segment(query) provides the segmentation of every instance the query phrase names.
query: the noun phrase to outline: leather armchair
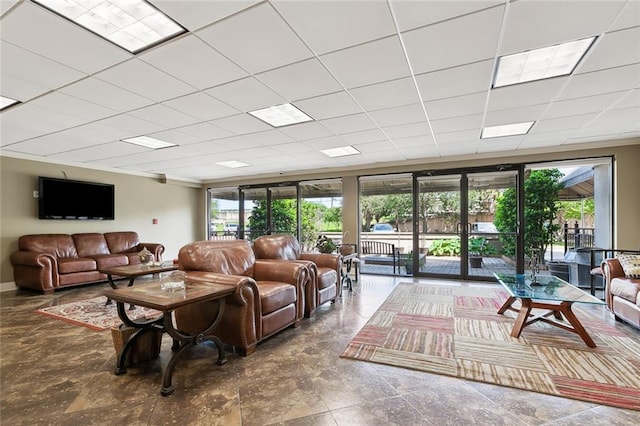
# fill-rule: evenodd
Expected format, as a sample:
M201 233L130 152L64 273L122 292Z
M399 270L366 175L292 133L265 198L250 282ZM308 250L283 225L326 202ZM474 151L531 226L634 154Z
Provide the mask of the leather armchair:
M342 266L342 256L338 254L306 253L301 253L300 245L297 239L289 235L266 235L254 239L253 249L257 258L274 261L292 261L305 264L309 270L310 284L306 286L305 299L305 317L312 317L317 307L327 302L335 302L336 298L341 295L340 274Z
M303 265L290 263L274 264L268 262L257 260L248 242L244 240L233 241L200 241L189 244L181 248L178 255L179 268L185 271L187 280L194 280L217 283L237 287L234 295L228 298L221 322L214 332L222 341L235 347L245 356L254 352L258 342L290 326L298 326L304 314L304 287L308 277L308 271ZM179 329L189 330L194 321L202 321L204 316L211 315L209 304L201 304L188 310L184 309L176 312L176 319Z
M640 279L630 278L626 277L622 266L617 258L610 258L604 260L601 265L605 279L605 298L608 308L614 315L616 319L621 319L639 328L640 328Z

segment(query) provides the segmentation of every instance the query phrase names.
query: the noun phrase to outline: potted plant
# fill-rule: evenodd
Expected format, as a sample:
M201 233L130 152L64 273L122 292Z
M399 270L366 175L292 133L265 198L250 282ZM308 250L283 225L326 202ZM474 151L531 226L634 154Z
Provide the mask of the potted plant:
M320 235L317 240L315 246L317 250L321 253L326 253L330 254L336 251L337 247L336 243L331 239L324 235Z
M469 244L468 248L469 252L469 264L471 268L482 268L483 256L484 255L489 253L489 249L486 243L486 239L483 237L474 237L469 239Z
M407 275L413 275L413 252L411 249L407 254L405 258L405 270ZM425 261L425 257L423 256L418 255L418 265L420 270L425 264L427 262Z

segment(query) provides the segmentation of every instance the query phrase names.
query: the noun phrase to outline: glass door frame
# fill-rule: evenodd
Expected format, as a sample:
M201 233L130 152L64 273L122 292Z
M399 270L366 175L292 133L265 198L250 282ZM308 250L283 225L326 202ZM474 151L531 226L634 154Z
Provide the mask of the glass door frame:
M460 175L460 205L459 220L457 225L460 238L460 266L458 275L437 273L420 270L418 256L413 256L413 265L414 277L429 277L483 280L494 281L494 277L484 276L470 276L468 259L469 255L468 239L471 234L468 221L469 187L469 175L486 172L501 172L516 171L517 206L516 213L517 217L516 234L516 250L515 254L516 260L515 273L524 273L524 260L525 256L524 241L524 235L522 225L524 221L524 192L525 164L517 164L459 169L448 169L413 172L413 253L420 253L420 231L419 227L420 221L419 209L420 195L419 180L423 177Z

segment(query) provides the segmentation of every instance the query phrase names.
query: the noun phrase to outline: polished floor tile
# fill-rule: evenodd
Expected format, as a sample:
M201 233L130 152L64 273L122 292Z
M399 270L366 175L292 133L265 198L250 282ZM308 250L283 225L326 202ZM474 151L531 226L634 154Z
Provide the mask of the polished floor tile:
M175 393L167 398L159 395L162 368L168 362L171 340L164 336L161 356L156 360L128 369L127 374L116 376L112 374L117 360L109 332L98 332L34 314L36 308L100 295L106 286L98 285L61 291L49 296L23 292L0 293L0 424L5 425L99 425L111 424L142 425L188 424L194 425L431 425L640 425L640 412L626 410L388 366L339 358L345 347L398 283L410 279L362 275L353 292L346 292L338 302L321 306L314 318L305 320L299 327L287 329L259 345L256 353L246 358L230 352L226 366L215 365L216 351L213 345L204 344L184 354L174 373ZM640 340L640 332L619 322L615 325ZM602 308L594 313L613 322Z

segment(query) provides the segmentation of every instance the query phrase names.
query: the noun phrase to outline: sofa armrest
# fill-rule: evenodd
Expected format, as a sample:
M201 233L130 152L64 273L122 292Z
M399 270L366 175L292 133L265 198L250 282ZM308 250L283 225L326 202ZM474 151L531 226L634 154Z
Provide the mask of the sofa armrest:
M338 254L309 253L300 253L300 259L305 260L309 260L315 263L319 267L324 267L334 269L339 273L342 265L342 255Z
M297 319L302 319L304 315L304 308L305 288L309 278L308 267L302 263L294 261L279 261L275 262L267 260L256 260L254 266L254 277L256 281L273 281L282 282L294 285L296 288L296 293Z
M232 286L236 288L235 292L231 295L226 297L226 305L222 320L213 333L226 343L243 349L247 355L254 350L258 339L262 332L261 307L256 282L251 277L230 275L203 271L185 271L185 280ZM206 320L212 304L211 302L205 302L186 309L182 308L176 311L176 321L180 329L190 331L200 321Z
M612 309L613 303L613 296L611 292L611 281L612 279L625 276L622 266L617 258L609 258L603 260L601 264L601 269L604 276L605 284L605 300L610 310Z
M10 256L10 261L14 270L14 278L15 284L19 287L27 287L46 292L50 292L59 285L57 259L53 254L21 250L13 252Z
M136 246L134 251L138 252L142 251L145 246L150 252L154 254L154 260L159 263L162 259L162 255L164 252L165 248L162 244L158 243L140 243Z

